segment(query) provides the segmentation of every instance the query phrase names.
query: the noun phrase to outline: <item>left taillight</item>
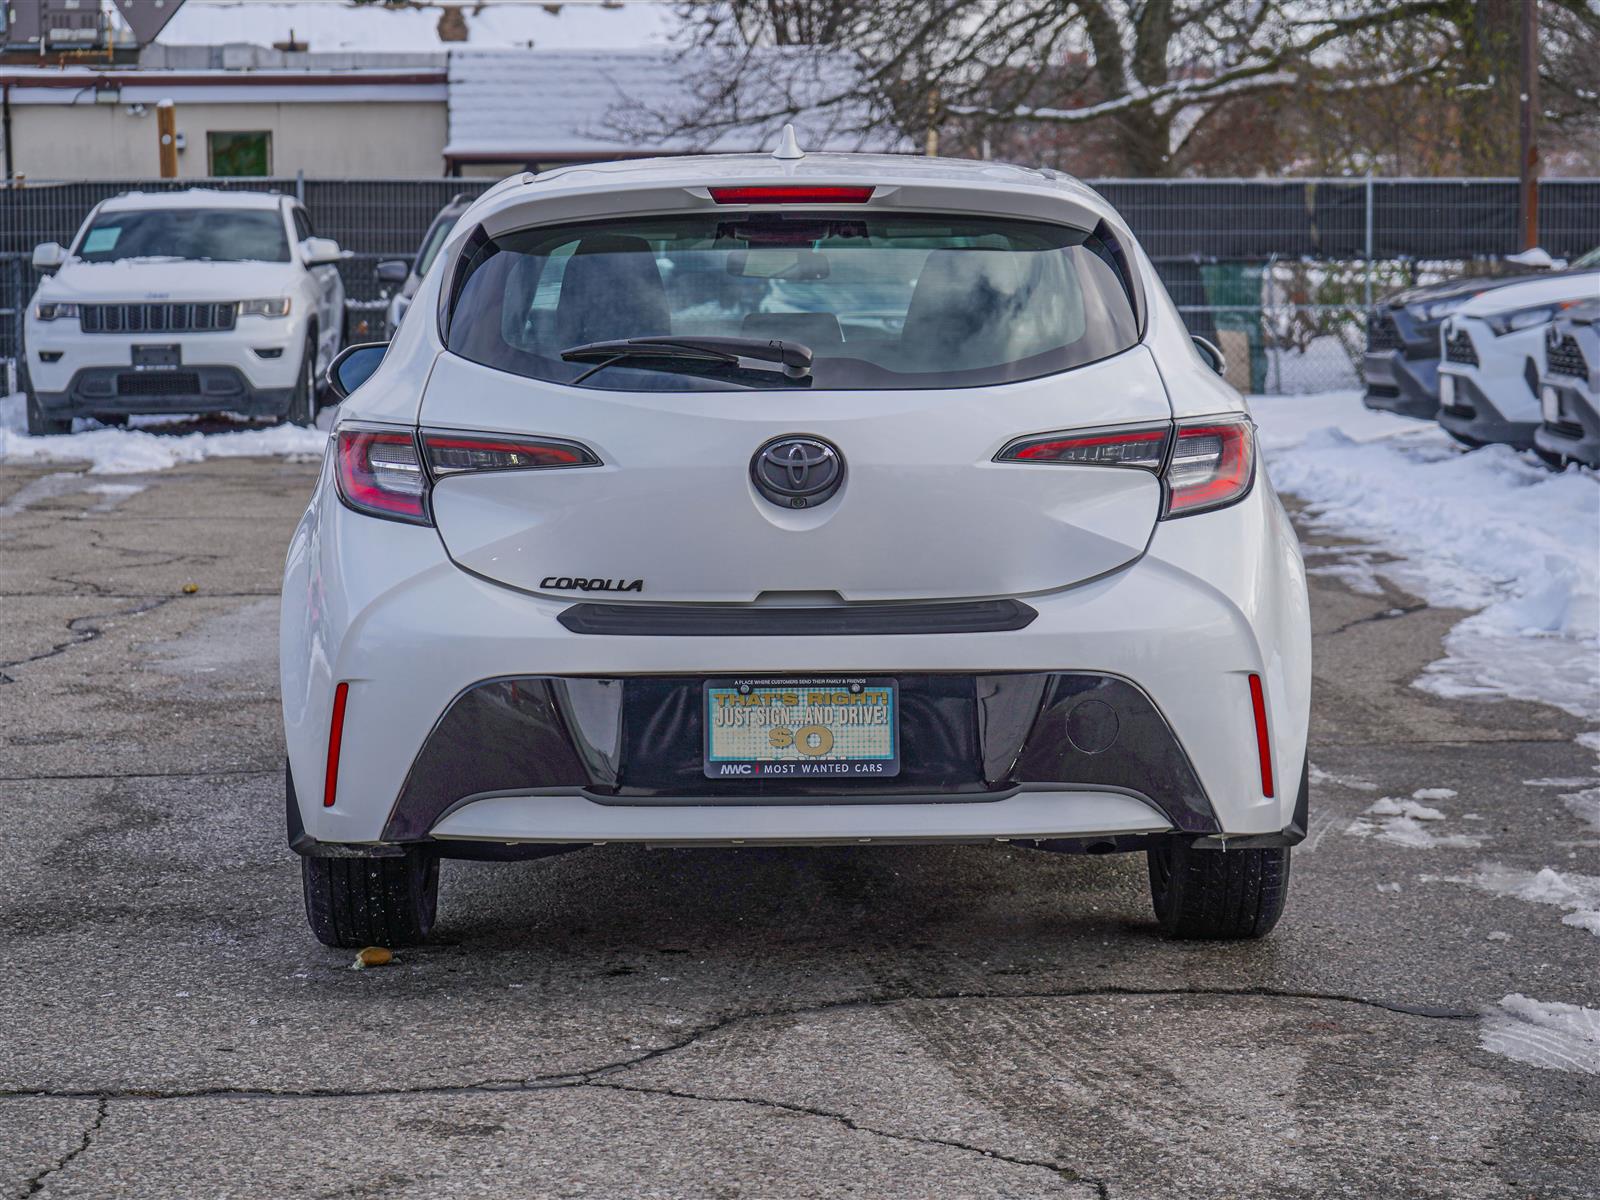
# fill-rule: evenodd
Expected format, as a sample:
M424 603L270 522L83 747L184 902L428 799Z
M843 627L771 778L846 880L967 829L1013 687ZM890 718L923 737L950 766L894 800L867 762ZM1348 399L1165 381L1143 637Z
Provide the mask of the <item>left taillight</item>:
M414 436L409 433L342 428L337 434L337 478L339 493L346 506L369 515L417 524L428 524L427 501L428 482Z
M448 431L424 430L418 433L343 427L337 433L338 490L346 505L368 515L419 524L430 524L429 501L432 486L441 479L466 473L597 466L601 460L585 446L575 442Z

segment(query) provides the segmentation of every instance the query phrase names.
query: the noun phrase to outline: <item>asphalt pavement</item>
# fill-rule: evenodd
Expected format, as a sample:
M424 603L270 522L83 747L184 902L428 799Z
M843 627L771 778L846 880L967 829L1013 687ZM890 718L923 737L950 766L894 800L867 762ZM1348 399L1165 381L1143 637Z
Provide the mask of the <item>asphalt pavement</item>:
M1559 797L1595 768L1574 717L1531 703L1436 698L1410 686L1461 614L1314 579L1316 672L1310 838L1295 852L1288 914L1265 942L1235 945L1166 943L1155 934L1141 855L1083 859L1009 847L668 851L605 847L520 865L444 863L437 942L365 971L313 940L302 918L298 864L285 847L275 642L281 556L316 473L312 463L221 459L145 476L88 476L68 466L0 465L0 1195L20 1197L1448 1197L1594 1197L1600 1193L1600 1076L1536 1066L1481 1048L1485 1013L1511 994L1600 1008L1600 941L1551 906L1490 893L1471 882L1486 864L1600 876L1600 838ZM1428 845L1386 839L1373 802L1426 789L1444 819L1426 823ZM1339 554L1326 540L1307 547L1315 563Z

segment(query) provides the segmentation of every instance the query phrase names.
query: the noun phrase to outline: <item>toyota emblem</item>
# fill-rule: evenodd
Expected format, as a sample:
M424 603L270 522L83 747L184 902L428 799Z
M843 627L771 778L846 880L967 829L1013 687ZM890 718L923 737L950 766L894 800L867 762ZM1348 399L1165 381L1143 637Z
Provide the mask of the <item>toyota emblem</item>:
M803 508L823 503L838 491L844 479L844 461L837 448L818 438L806 436L785 436L768 441L756 452L751 465L751 477L758 491L770 502L788 508Z

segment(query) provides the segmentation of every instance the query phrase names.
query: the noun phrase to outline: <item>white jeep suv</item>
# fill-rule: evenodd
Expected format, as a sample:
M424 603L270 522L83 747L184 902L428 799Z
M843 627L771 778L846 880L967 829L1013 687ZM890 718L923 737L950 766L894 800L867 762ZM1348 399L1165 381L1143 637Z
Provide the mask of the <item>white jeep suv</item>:
M35 248L33 266L46 274L26 311L19 383L24 393L30 434L68 433L74 416L121 423L131 414L224 411L309 424L315 415L318 374L340 349L343 333L344 289L335 265L343 254L336 242L316 236L301 204L283 195L195 189L181 193L126 193L95 206L67 249L51 242Z
M1004 841L1074 852L1147 851L1155 911L1166 932L1185 937L1260 937L1283 909L1291 845L1305 835L1310 652L1307 594L1297 539L1260 465L1245 403L1200 354L1148 260L1110 204L1070 177L993 163L794 152L785 155L688 157L568 168L497 184L461 217L390 346L350 348L333 368L344 402L319 482L287 554L280 627L289 842L302 857L307 913L316 936L334 946L422 939L434 920L440 857L518 858L613 842L684 846Z

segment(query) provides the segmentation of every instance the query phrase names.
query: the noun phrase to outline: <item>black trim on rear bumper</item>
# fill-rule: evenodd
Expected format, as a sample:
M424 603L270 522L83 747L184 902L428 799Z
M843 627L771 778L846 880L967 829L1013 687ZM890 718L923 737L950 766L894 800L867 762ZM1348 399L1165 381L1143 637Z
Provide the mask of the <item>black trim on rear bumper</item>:
M563 611L557 619L573 633L618 636L856 636L999 632L1023 629L1037 617L1037 610L1015 599L981 601L925 603L872 603L817 607L747 607L662 604L619 604L579 603Z
M702 677L565 678L513 677L483 681L464 690L442 715L417 755L381 836L383 843L425 841L444 814L464 801L493 793L526 793L554 789L616 804L692 803L714 805L926 802L934 794L952 803L994 801L1022 787L1056 785L1131 793L1164 815L1178 835L1193 837L1221 833L1215 813L1182 746L1150 699L1133 683L1111 675L1084 673L898 675L904 769L894 781L706 779L703 774Z

